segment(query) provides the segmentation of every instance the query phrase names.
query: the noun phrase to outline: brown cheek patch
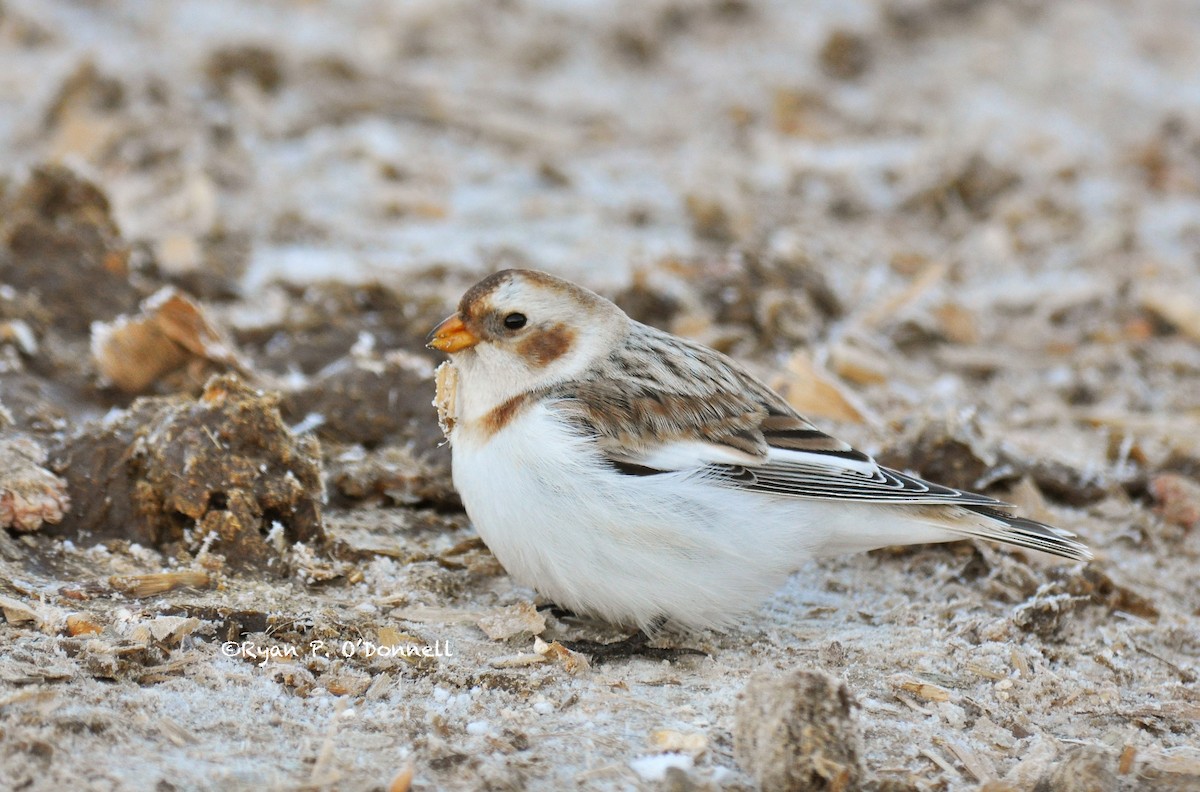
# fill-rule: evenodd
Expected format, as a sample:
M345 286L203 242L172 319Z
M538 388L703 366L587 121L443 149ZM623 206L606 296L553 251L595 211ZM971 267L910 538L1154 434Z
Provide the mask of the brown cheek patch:
M545 366L564 355L569 349L575 337L574 333L564 325L560 324L532 334L518 345L518 352L539 367Z

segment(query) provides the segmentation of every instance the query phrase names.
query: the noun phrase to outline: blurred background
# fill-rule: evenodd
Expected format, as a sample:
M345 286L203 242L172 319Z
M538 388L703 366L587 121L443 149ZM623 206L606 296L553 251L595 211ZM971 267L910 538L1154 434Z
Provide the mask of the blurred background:
M365 277L439 264L479 270L515 263L617 284L639 266L742 249L812 256L848 292L877 288L860 280L883 264L902 271L918 258L937 258L971 271L1022 262L1023 280L1094 267L1116 256L1129 278L1151 266L1173 275L1196 277L1200 8L1188 0L1057 2L982 0L542 2L538 0L186 2L5 0L0 15L0 151L10 180L37 162L67 162L103 184L122 232L173 274L207 266L251 290L271 278Z
M5 2L0 13L0 139L9 223L49 188L26 185L32 167L61 164L102 192L120 265L136 287L88 283L63 299L80 330L128 311L163 282L185 289L276 371L310 373L351 348L364 328L349 329L310 360L288 339L346 309L322 309L302 322L289 312L314 282L377 283L390 297L369 309L381 314L372 343L420 351L420 336L478 276L507 265L543 268L603 290L637 317L745 357L756 356L798 407L834 419L870 420L863 397L884 415L933 404L951 412L984 401L1002 406L1009 423L1045 422L1046 391L1108 424L1148 410L1195 414L1200 403L1195 348L1200 329L1200 6L1188 0L1061 2L979 0L540 2L536 0L273 2ZM44 253L11 261L10 284L50 292L38 279L87 281L83 273L53 272ZM800 391L831 368L833 399Z

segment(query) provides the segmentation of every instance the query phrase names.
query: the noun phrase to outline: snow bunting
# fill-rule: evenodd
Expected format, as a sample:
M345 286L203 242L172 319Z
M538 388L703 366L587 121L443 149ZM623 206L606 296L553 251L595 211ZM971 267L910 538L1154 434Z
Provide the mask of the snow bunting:
M506 270L487 277L464 294L456 312L431 331L428 346L451 355L439 375L439 407L451 446L453 481L480 536L512 577L572 611L647 630L668 621L689 628L726 628L774 591L802 563L816 557L897 545L941 542L977 537L1079 560L1091 558L1088 549L1064 531L1007 513L1011 506L992 498L935 484L880 466L869 456L818 429L740 365L721 353L630 319L618 306L590 291L540 271Z

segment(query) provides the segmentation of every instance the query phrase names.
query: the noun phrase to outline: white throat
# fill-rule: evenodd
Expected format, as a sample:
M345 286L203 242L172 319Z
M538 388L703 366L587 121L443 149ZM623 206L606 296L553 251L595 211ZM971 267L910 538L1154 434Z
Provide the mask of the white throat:
M482 417L514 397L578 377L610 352L628 331L629 321L624 320L576 337L569 352L543 367L537 367L508 351L487 343L480 344L468 351L451 357L459 378L459 385L456 412L462 420L471 421Z

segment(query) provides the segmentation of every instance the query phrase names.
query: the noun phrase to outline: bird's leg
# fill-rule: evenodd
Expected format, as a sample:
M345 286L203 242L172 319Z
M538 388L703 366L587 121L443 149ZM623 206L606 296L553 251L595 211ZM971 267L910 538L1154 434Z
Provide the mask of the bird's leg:
M546 611L556 618L561 619L573 617L577 614L570 610L551 603L537 608L538 611Z
M649 626L649 630L639 630L623 639L605 643L588 640L560 642L572 651L587 654L594 666L615 660L639 657L659 660L676 661L685 656L694 655L704 656L706 652L686 647L657 647L650 644L652 638L650 633L657 633L667 620L661 617Z

